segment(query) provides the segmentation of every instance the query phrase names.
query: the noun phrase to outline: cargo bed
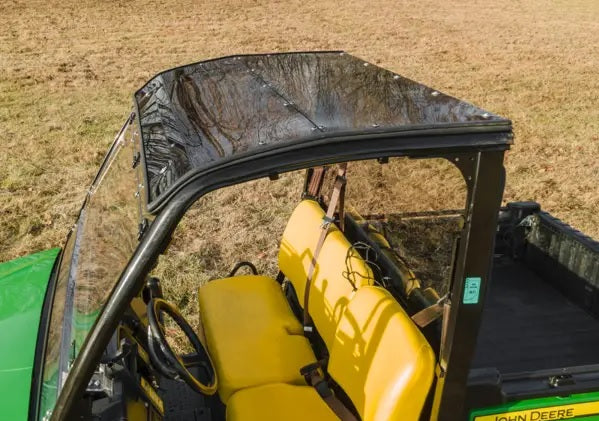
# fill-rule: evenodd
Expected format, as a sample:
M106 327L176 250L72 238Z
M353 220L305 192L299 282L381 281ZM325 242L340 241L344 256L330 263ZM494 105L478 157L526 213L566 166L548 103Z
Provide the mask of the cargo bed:
M540 209L538 204L530 202L511 203L500 211L490 283L486 293L474 355L471 361L467 387L467 407L471 409L488 407L530 398L580 393L599 390L599 243L583 235ZM447 293L452 264L453 248L460 230L460 214L455 211L438 214L362 216L354 215L346 218L346 233L353 241L364 242L375 251L377 270L389 280L387 286L411 314L432 304L431 297L424 296L425 288L432 287L441 296ZM414 269L422 284L421 290L412 289L406 298L406 270L401 268L404 263ZM438 350L441 325L440 320L422 330L432 346ZM384 233L385 241L377 240L376 232ZM387 240L394 251L386 252ZM365 259L373 256L363 252Z
M502 374L509 374L570 367L599 364L599 320L568 299L559 291L523 264L504 256L495 259L492 275L491 287L487 298L479 332L478 343L472 368L494 367Z
M563 396L597 390L599 386L599 243L585 236L547 213L540 211L537 204L523 203L501 211L490 286L487 294L468 382L468 400L470 408L490 406L529 398L559 395Z

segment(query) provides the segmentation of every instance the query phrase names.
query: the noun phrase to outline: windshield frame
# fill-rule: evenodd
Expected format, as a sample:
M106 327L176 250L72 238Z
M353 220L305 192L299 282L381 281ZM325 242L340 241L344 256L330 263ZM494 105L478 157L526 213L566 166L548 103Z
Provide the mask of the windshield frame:
M133 142L133 135L127 137L127 133L134 129L134 116L132 112L113 140L86 194L75 223L69 232L59 255L56 259L49 281L42 312L34 362L29 409L29 419L48 419L60 394L61 386L69 375L71 362L69 357L71 350L68 344L73 333L71 330L73 309L75 304L74 288L77 277L72 268L77 265L77 258L81 244L78 242L82 227L85 223L85 214L88 207L93 193L101 185L103 176L109 171L116 154L121 151L116 151L117 146L126 149L127 145L119 146L119 142ZM57 315L61 318L55 321L56 326L60 326L60 336L57 366L59 376L56 380L56 396L51 401L48 408L43 408L44 400L44 373L47 368L48 357L47 353L51 334L52 318ZM67 273L65 285L64 308L62 312L57 312L57 291L59 287L61 270ZM140 195L136 194L135 208L137 212L136 219L140 219ZM114 279L113 286L117 283L120 276L120 271ZM134 182L138 185L138 176L136 171ZM104 309L105 301L100 310L100 314ZM132 227L137 232L138 226ZM127 263L132 254L127 257ZM47 413L41 413L45 409Z

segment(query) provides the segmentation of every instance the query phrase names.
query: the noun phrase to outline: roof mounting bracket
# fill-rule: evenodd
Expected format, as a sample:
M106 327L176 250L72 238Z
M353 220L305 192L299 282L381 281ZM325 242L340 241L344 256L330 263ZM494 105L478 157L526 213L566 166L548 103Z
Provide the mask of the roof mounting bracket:
M132 168L136 168L139 164L140 162L140 158L141 156L139 151L136 151L134 154L132 161Z
M149 223L148 219L144 218L143 218L139 224L138 233L138 241L142 241L141 240L146 232L148 227L149 227Z

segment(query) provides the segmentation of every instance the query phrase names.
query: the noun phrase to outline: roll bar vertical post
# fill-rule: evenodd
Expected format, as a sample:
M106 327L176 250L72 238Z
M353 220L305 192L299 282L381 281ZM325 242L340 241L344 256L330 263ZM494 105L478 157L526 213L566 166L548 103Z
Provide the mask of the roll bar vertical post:
M457 255L454 265L450 299L451 303L445 332L436 371L437 377L432 408L431 421L461 421L465 419L465 408L467 381L471 361L474 355L479 327L490 277L497 219L503 193L505 178L503 163L504 151L488 151L449 157L461 171L468 187L465 224L458 244Z

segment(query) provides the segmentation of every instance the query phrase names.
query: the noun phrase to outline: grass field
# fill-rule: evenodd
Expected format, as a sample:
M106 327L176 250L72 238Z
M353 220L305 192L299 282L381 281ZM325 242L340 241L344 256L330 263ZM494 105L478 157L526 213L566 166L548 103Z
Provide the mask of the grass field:
M157 71L194 61L236 53L321 49L341 49L514 120L516 143L506 160L508 175L505 200L536 200L553 213L588 234L599 237L599 16L599 2L594 0L448 1L417 0L357 1L199 1L30 1L0 0L0 186L0 261L63 243L91 181L109 145L130 110L132 93ZM283 182L274 193L260 188L252 191L275 202L282 197L298 197ZM163 275L178 276L177 269L190 262L176 257L162 269ZM196 239L195 249L206 247L206 238ZM196 269L205 269L212 256L207 256ZM243 222L230 227L243 234ZM196 219L187 229L204 227ZM259 218L245 223L264 223Z
M131 93L155 72L173 66L210 57L235 53L320 49L342 49L514 120L517 143L507 158L508 181L505 200L537 199L545 208L589 234L599 237L599 111L597 96L599 89L599 3L593 0L463 1L344 1L223 1L219 2L161 1L0 1L0 151L0 261L62 243L104 153L130 109Z
M156 71L209 57L237 53L318 49L342 49L514 120L517 143L507 158L508 181L505 200L535 199L544 207L589 234L599 237L599 111L597 96L599 89L599 3L593 0L517 1L346 1L341 4L335 1L223 1L219 2L129 1L29 1L1 0L0 5L0 126L3 136L0 148L0 261L62 243L104 153L130 109L131 94Z

